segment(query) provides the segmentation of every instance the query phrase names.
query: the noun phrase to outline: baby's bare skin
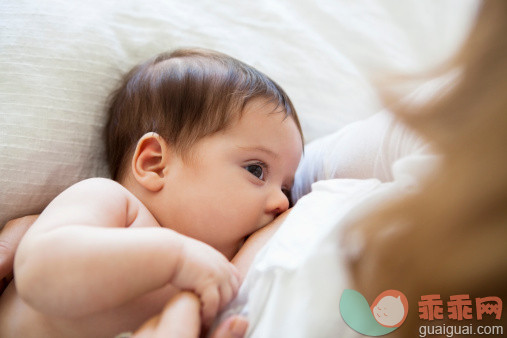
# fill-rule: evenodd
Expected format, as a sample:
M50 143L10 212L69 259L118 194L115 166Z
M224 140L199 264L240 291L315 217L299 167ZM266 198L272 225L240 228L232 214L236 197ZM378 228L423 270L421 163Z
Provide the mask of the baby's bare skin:
M135 330L144 322L161 311L166 303L183 287L192 291L192 284L197 285L193 291L198 294L201 272L209 268L210 276L217 273L217 280L200 289L205 290L216 283L233 287L224 300L220 294L217 302L228 302L239 286L239 276L233 267L222 254L205 244L167 229L161 228L143 204L118 183L103 179L92 179L79 183L62 194L45 211L27 233L19 246L15 265L20 273L8 287L0 299L0 337L111 337L121 332ZM66 203L76 198L85 200L88 193L92 202L83 206L84 214L79 216L80 210L73 210L71 217L61 212ZM59 221L54 211L66 221L73 217L88 225L59 227ZM108 228L115 229L112 236L100 226L94 226L93 216L107 220ZM66 241L59 231L68 236L68 227L72 231L83 231L81 236L72 235ZM32 279L30 272L44 264L44 272L37 272L38 280ZM39 258L30 251L35 247L48 247L52 250L37 250ZM101 213L102 203L109 216ZM62 246L67 255L59 255ZM118 205L114 209L107 201ZM63 276L59 281L53 276ZM24 264L30 264L25 272ZM110 211L119 209L117 213Z
M170 285L153 292L112 311L105 311L88 316L76 319L57 318L46 316L34 310L20 299L16 292L14 283L11 283L0 298L0 337L7 337L81 337L112 337L119 332L117 328L122 328L122 331L135 331L149 318L160 313L166 304L167 300L171 299L180 290ZM244 278L250 265L258 251L268 241L289 213L287 212L277 218L269 225L251 235L232 261Z
M142 325L146 320L162 311L165 303L174 295L180 291L171 285L143 296L121 307L77 318L60 318L52 316L47 316L34 310L20 299L15 290L14 283L11 283L0 299L0 336L5 338L12 337L77 337L106 337L111 338L122 331L134 331Z
M230 127L200 140L191 148L197 160L187 161L175 153L168 143L156 133L147 133L139 141L132 159L132 166L121 183L99 178L82 181L66 190L52 201L25 235L17 249L14 268L16 288L10 287L0 301L0 337L39 336L108 337L126 331L134 330L149 318L162 310L164 304L181 289L195 293L200 298L202 322L205 326L210 324L220 308L224 307L235 295L239 286L239 272L228 260L235 256L247 236L264 227L288 208L287 190L291 187L302 151L302 141L296 123L282 114L271 114L275 109L262 101L256 101L247 106L242 116ZM165 289L163 297L152 293L172 285L175 289Z

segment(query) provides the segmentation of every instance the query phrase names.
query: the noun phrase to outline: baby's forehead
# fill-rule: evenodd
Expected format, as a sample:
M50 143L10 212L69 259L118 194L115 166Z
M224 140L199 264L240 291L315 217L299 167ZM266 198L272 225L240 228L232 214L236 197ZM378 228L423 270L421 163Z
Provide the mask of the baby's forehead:
M237 111L235 117L234 122L238 122L242 120L249 112L254 112L260 114L265 114L268 116L278 117L282 116L282 119L277 119L277 118L262 120L267 124L277 124L281 125L286 120L294 122L296 126L301 137L301 141L304 142L303 138L303 134L296 116L292 113L290 113L286 110L284 106L277 102L272 98L266 97L268 98L259 97L261 98L255 98L247 101L242 109Z
M256 98L251 98L244 101L242 107L237 112L237 117L242 118L248 111L256 111L265 113L270 114L281 113L285 115L288 115L286 110L276 101L271 97L254 97Z

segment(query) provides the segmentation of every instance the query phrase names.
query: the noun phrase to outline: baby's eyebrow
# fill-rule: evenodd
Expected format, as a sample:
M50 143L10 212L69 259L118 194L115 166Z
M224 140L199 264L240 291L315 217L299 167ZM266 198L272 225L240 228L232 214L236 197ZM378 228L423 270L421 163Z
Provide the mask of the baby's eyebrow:
M279 157L279 155L273 151L265 147L261 146L239 146L238 148L242 150L251 151L258 151L263 152L276 159L280 158Z

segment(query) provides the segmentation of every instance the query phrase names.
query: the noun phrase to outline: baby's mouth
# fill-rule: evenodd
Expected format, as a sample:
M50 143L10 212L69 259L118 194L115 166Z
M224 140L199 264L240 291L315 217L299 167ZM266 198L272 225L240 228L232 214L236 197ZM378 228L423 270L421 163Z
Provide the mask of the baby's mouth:
M261 223L261 225L256 229L258 230L263 228L271 223L275 220L275 217L271 217L266 221Z

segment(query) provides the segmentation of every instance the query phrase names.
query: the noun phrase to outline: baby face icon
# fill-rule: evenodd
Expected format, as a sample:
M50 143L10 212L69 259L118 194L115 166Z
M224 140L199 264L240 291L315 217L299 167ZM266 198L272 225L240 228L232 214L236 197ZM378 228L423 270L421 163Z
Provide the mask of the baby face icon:
M388 290L381 293L376 299L371 307L372 314L378 323L385 327L399 327L405 320L408 310L408 302L405 296L400 292L396 290Z

